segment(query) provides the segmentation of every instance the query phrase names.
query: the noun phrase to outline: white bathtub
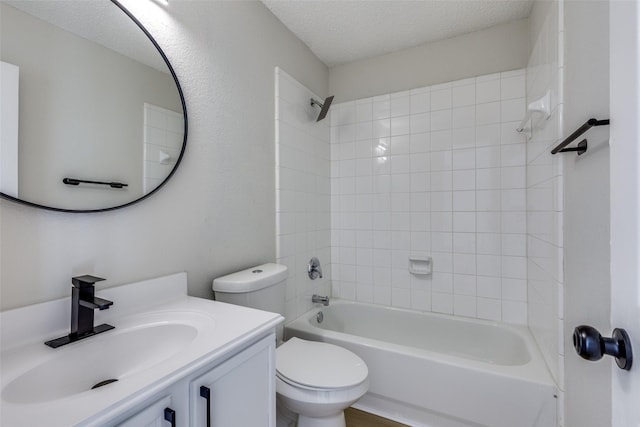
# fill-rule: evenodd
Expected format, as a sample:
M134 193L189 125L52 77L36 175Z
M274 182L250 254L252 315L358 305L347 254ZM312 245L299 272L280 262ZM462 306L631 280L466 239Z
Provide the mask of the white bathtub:
M556 387L527 328L473 319L468 319L358 303L332 300L330 306L312 310L286 326L285 336L333 343L349 349L361 357L369 367L370 391L354 406L413 426L444 427L556 427ZM322 310L324 319L322 323L316 322L317 315Z

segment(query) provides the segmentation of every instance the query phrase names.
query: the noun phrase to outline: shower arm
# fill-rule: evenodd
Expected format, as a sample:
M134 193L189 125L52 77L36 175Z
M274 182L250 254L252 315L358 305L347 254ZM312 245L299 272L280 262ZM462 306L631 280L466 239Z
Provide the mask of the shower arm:
M334 96L330 96L325 99L324 103L322 103L318 101L313 98L310 98L310 104L313 108L314 105L318 105L321 109L320 113L316 121L318 122L324 119L326 116L332 103Z
M320 102L312 98L310 100L310 105L312 106L317 105L321 108L325 107L324 106L323 103Z

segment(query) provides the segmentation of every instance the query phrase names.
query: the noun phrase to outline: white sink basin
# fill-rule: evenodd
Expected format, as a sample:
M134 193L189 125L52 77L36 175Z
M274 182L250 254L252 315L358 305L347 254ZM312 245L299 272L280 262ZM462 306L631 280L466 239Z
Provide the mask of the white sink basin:
M102 290L96 296L115 302L110 309L95 313L95 324L108 323L116 328L55 349L43 343L69 332L70 297L0 313L0 426L97 427L116 425L120 416L136 410L165 394L167 389L186 377L226 359L249 343L273 330L282 319L279 315L204 299L187 296L186 272ZM91 389L98 383L113 379L119 380Z
M66 346L54 357L22 374L6 386L2 392L3 400L13 403L39 403L63 398L80 393L90 392L94 386L104 381L113 380L122 381L175 355L196 338L198 330L193 325L167 322L142 324L124 329L115 329ZM116 387L119 382L112 382L101 387Z

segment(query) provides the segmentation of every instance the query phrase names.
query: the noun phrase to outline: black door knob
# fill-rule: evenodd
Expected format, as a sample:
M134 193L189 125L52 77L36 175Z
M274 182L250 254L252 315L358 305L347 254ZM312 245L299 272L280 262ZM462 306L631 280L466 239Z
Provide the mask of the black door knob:
M582 325L575 328L573 336L573 342L576 352L583 358L587 360L594 361L600 360L605 355L609 355L615 358L619 368L629 371L633 363L631 343L628 335L624 329L614 329L611 338L604 337L593 327L586 325Z

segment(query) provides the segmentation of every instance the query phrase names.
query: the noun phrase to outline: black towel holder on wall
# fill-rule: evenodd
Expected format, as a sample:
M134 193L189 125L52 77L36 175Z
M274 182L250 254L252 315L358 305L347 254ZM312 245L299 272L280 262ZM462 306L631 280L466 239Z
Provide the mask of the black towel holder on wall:
M82 183L90 184L103 185L108 186L112 188L116 188L120 189L129 186L125 183L115 182L111 182L95 181L64 177L62 181L64 184L77 186Z
M551 151L551 154L555 154L559 152L577 152L578 155L580 155L587 151L588 146L585 138L579 143L577 147L571 148L564 148L592 127L597 126L610 125L610 119L599 120L594 118L591 118L562 142Z

